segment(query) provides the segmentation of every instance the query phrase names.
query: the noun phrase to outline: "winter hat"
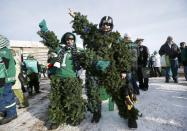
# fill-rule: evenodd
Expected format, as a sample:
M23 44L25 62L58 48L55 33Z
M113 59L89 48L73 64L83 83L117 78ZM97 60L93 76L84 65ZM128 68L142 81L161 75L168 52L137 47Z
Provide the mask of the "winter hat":
M76 40L76 38L74 34L70 32L68 32L64 34L61 39L61 44L66 44L66 40L70 38L74 39L75 42Z
M125 33L124 36L124 40L130 40L131 42L131 38L129 34L127 33Z
M144 41L145 40L141 38L137 38L135 41L135 43L136 43L140 41Z
M130 35L127 33L125 33L124 36L124 38L130 38Z
M27 59L33 59L35 57L31 54L28 54Z
M8 47L10 44L9 40L4 36L0 35L0 49L5 48L3 47Z

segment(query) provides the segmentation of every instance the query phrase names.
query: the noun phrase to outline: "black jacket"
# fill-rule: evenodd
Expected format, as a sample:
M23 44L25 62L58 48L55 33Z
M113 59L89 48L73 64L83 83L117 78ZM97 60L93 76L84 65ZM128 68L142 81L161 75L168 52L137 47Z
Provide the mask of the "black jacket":
M170 45L172 46L170 47L167 42L166 43L162 45L159 51L159 54L162 55L167 55L171 58L169 59L174 59L178 57L180 52L180 51L179 47L174 43Z
M142 45L138 46L138 65L140 65L144 67L146 67L148 62L149 52L147 47Z

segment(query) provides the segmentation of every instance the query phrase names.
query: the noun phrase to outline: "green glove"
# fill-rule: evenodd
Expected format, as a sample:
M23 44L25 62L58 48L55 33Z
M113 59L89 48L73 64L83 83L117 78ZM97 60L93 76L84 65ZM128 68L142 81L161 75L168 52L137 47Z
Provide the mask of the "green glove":
M0 87L0 97L3 93L3 87Z
M97 61L96 65L96 69L99 70L103 71L103 72L109 67L110 63L110 61L100 60L98 61Z
M43 19L39 24L39 26L42 32L47 32L48 30L47 25L45 19Z

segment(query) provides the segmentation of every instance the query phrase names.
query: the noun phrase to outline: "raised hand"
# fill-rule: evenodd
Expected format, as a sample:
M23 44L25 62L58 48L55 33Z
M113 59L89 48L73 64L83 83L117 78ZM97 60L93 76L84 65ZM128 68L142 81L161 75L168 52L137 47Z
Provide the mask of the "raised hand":
M74 19L75 16L75 12L73 10L69 9L69 15L73 17Z

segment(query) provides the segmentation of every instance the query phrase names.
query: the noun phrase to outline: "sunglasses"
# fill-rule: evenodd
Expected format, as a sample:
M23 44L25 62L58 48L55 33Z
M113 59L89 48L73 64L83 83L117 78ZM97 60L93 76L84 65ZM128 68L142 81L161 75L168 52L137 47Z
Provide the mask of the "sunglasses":
M103 23L103 26L106 26L104 25L108 26L112 26L112 24L110 23Z

